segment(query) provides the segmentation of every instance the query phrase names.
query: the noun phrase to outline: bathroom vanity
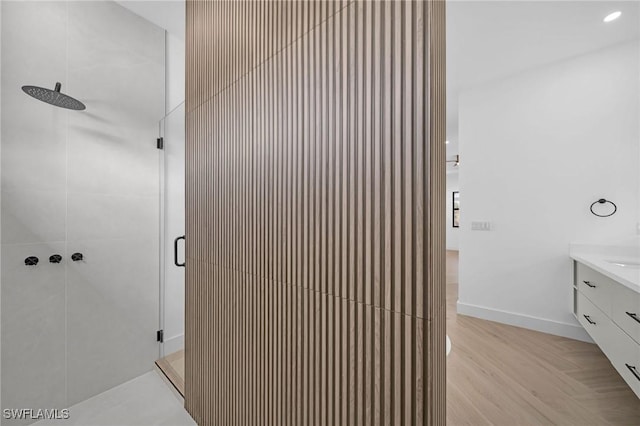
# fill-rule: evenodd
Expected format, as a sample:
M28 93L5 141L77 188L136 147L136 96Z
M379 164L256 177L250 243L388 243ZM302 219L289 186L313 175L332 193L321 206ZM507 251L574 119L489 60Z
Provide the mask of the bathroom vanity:
M572 247L570 255L574 262L573 287L573 312L581 324L635 393L640 399L640 256L636 253L637 247L610 249L601 249L577 245Z

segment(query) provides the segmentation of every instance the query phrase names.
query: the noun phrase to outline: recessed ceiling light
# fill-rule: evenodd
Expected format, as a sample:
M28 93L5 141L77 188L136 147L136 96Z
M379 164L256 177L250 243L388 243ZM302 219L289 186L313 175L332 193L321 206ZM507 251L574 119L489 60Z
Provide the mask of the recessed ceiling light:
M603 20L606 23L611 22L617 19L621 16L622 12L620 11L616 11L607 15Z
M446 140L445 143L448 144L449 144L449 140Z

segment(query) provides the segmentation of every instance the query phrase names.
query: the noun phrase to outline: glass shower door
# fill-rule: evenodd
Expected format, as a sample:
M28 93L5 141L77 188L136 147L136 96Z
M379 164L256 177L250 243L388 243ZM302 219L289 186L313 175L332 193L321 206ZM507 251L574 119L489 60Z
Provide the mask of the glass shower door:
M162 219L163 226L162 233L161 298L162 299L163 343L161 351L162 357L176 353L184 348L185 267L179 266L185 262L184 242L181 238L185 233L185 107L183 102L167 115L160 124L161 137L163 138L163 178L161 184L163 197L161 209L164 215Z

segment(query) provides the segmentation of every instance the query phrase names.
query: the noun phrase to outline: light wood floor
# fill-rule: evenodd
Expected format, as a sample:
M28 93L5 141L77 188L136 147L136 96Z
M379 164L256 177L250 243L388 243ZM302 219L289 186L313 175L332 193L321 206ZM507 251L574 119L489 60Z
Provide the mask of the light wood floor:
M554 425L571 426L640 425L640 401L627 386L596 345L483 320L457 315L456 306L458 291L458 252L447 252L447 331L452 341L452 351L448 358L447 423L452 426L467 425ZM184 395L184 351L180 351L156 362L180 392Z
M184 354L184 350L180 350L156 361L157 366L174 386L179 393L184 397L184 379L185 375L184 362L185 358Z
M447 252L447 331L452 341L452 351L448 358L447 421L448 425L581 425L640 425L640 401L627 386L596 345L455 314L458 289L458 252Z

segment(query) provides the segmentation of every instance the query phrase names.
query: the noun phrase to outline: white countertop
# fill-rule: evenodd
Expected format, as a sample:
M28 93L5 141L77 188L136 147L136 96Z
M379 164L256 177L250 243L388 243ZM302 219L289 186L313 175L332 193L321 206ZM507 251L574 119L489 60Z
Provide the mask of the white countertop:
M571 244L570 251L570 257L575 260L591 268L616 281L636 292L640 293L640 268L628 266L620 266L611 262L628 263L640 263L640 245L631 240L631 244L616 245Z

